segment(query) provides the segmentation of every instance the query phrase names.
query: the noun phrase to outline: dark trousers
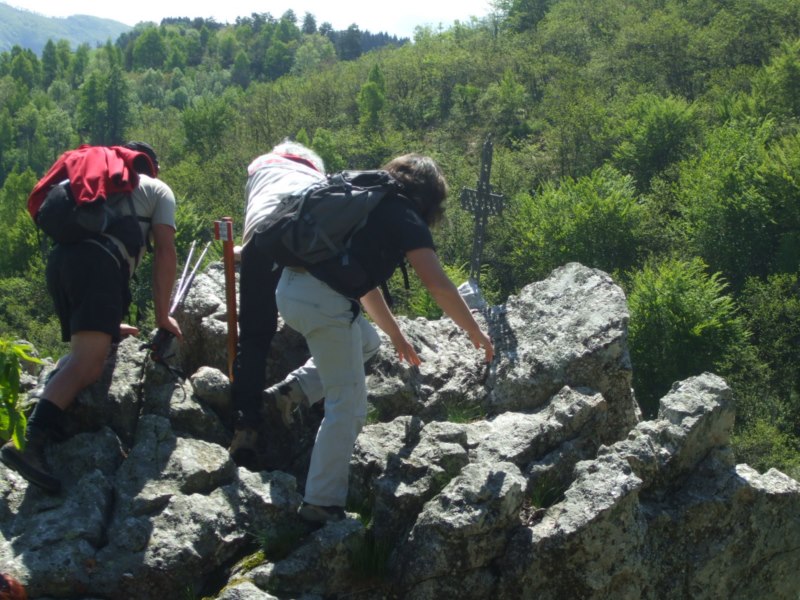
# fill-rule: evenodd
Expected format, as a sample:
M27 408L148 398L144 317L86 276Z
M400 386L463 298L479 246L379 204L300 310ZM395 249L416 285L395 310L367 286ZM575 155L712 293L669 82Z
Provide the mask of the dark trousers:
M273 269L273 260L259 251L254 239L242 249L240 268L239 331L237 352L233 368L233 381L232 388L234 408L237 412L237 429L245 426L257 428L260 420L261 395L266 382L266 362L272 340L277 330L278 314L275 297L275 291L282 272L281 268Z

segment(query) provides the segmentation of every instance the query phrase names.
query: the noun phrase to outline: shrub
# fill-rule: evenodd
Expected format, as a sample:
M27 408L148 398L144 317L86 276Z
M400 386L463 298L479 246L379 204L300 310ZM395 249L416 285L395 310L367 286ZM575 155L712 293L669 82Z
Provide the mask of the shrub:
M0 339L0 437L4 441L11 439L17 447L24 447L24 436L26 424L26 418L20 407L19 398L20 372L22 360L35 363L41 363L38 359L28 353L32 349L29 344Z
M739 346L746 346L748 337L742 318L738 314L732 297L725 293L727 285L718 273L708 275L703 261L697 258L691 260L671 259L648 264L633 276L629 288L630 326L629 331L634 386L639 403L645 415L652 416L657 412L659 398L668 391L672 383L718 367L718 361Z

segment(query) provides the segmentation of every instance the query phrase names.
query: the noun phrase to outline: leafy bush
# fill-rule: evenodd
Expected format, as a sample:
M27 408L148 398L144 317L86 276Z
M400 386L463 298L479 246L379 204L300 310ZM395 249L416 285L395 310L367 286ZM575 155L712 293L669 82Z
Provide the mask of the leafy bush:
M637 203L633 178L621 174L611 167L605 166L597 170L590 176L574 180L567 177L558 184L546 183L540 193L532 196L519 195L513 209L515 213L510 223L514 230L515 245L510 249L515 280L528 282L542 279L554 269L570 261L574 261L610 272L629 269L637 263L640 241L640 229L644 216L641 206Z
M42 265L30 271L27 277L12 277L0 280L0 297L4 298L0 306L0 336L26 339L35 347L41 356L58 356L64 353L66 345L62 343L60 325L57 318L53 313L52 301L46 289Z
M620 140L613 152L614 163L623 171L633 175L639 190L648 190L650 180L680 158L689 150L689 145L694 127L694 112L689 104L683 99L672 97L663 98L647 94L636 98L629 109L629 118L621 125Z
M796 479L800 479L800 438L787 433L783 431L773 423L765 420L758 420L749 427L733 436L732 445L738 461L746 463L762 473L771 468L776 468Z
M769 438L773 438L772 430L790 440L800 438L800 299L797 294L800 284L797 274L772 275L765 282L752 277L748 280L740 297L742 313L752 334L752 345L748 353L742 353L723 362L722 373L734 389L737 402L736 430L751 446L754 442L751 438L759 433L770 433ZM762 456L762 461L779 468L782 463ZM764 429L759 423L768 424L772 429ZM780 444L790 450L792 445ZM777 457L775 452L769 451L770 456Z
M756 183L758 173L766 157L766 142L774 130L771 124L732 123L709 134L705 150L695 159L681 165L677 190L677 208L679 215L674 224L680 231L684 239L684 251L702 258L712 271L719 271L736 291L748 275L765 276L769 271L777 250L778 238L775 222L776 215L774 203L762 191Z
M797 293L800 289L800 280L797 274L776 274L763 281L753 278L747 281L739 301L761 359L770 366L772 374L771 387L786 397L800 392L800 298ZM800 405L796 410L800 417Z
M439 319L443 314L441 309L409 265L407 268L408 274L409 289L405 288L402 272L398 269L390 280L389 285L390 292L395 303L392 309L395 314L416 317L420 316L429 319ZM466 269L447 265L443 265L444 271L455 285L467 280L468 274Z
M659 398L668 391L672 383L709 370L714 370L720 359L739 347L747 345L747 334L742 317L738 315L732 297L725 294L727 286L718 273L709 275L702 260L696 258L690 260L672 259L649 263L631 278L628 295L630 314L629 334L634 386L639 403L645 415L652 416L657 412Z
M0 438L4 441L11 439L17 447L24 447L25 437L26 418L20 407L19 400L20 373L21 369L20 361L40 363L39 359L28 354L32 348L29 344L2 339L0 339Z

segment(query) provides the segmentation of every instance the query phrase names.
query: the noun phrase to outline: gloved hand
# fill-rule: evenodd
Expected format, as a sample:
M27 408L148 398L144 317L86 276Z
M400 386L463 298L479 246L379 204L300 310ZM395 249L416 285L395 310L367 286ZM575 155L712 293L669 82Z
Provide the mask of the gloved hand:
M141 345L139 350L146 349L150 350L150 357L155 363L165 364L165 359L170 357L166 355L166 353L170 347L172 339L175 337L173 333L168 330L160 327L149 343Z

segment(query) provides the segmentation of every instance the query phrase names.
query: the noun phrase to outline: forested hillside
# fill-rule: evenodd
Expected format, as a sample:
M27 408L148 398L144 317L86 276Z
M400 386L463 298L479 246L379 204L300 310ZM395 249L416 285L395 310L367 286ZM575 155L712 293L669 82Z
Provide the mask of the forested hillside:
M33 50L36 54L40 54L49 39L64 39L75 45L86 42L93 46L104 43L108 39L115 39L124 32L128 31L132 27L118 21L85 15L76 15L64 18L51 18L26 10L15 8L4 2L0 2L0 51L10 50L16 45Z
M460 189L477 183L482 143L489 135L494 142L493 189L507 199L504 213L491 219L480 280L488 297L497 302L569 260L608 271L626 290L631 313L630 336L636 396L647 415L674 381L709 370L724 376L737 392L737 458L761 470L773 466L800 478L800 4L793 0L499 0L493 17L442 31L420 29L410 45L363 35L356 26L335 33L309 15L252 15L229 26L181 19L141 26L98 49L52 40L39 55L17 47L0 55L0 291L0 334L32 340L45 354L62 352L43 281L43 254L25 203L32 186L60 153L81 143L109 144L137 138L152 143L160 154L163 178L178 195L179 252L184 254L192 240L211 239L212 220L229 214L240 227L246 164L288 134L313 145L331 169L377 167L394 155L410 151L429 153L442 164L452 188L447 222L436 233L440 253L456 277L464 278L472 247L473 219L459 207ZM410 295L395 285L402 312L436 316L431 302L413 281ZM149 322L147 268L139 274L135 320Z

